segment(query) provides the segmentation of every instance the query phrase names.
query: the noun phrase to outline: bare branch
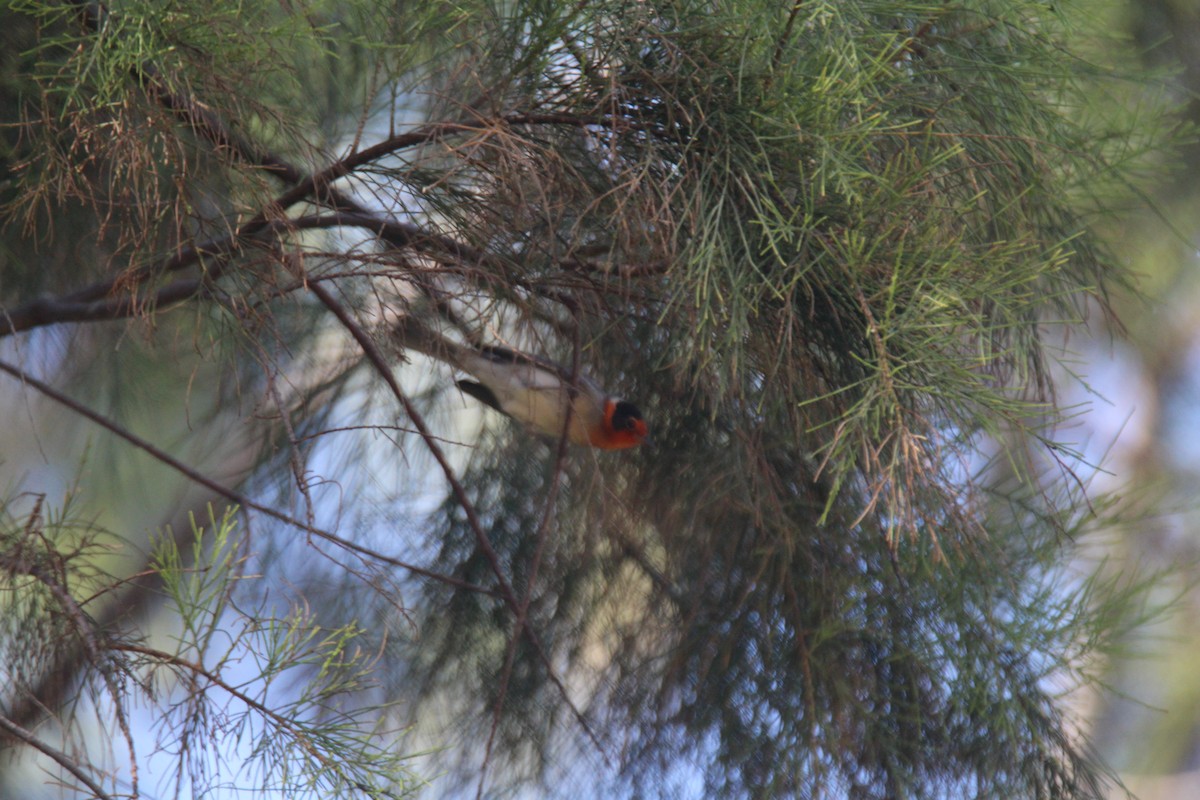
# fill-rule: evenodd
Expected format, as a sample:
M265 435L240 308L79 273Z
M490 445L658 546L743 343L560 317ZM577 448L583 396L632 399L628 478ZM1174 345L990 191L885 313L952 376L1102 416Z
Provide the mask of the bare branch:
M437 440L412 402L399 386L392 369L373 340L323 285L314 283L308 288L342 324L358 343L368 359L399 401L441 469L475 536L477 544L487 560L499 587L499 595L520 620L523 615L520 605L504 573L497 552L483 529L475 509ZM537 633L525 620L522 627L539 656L549 675L577 720L601 753L605 753L604 748L583 715L574 704L565 686L555 671Z
M33 578L48 589L74 628L76 637L91 664L101 676L113 704L114 715L129 750L132 787L136 796L138 778L136 752L121 692L114 674L114 665L107 661L102 651L105 644L103 634L67 589L67 572L64 560L46 539L41 526L39 498L38 506L30 516L25 535L38 537L45 545L45 556L34 553L26 557L20 553L14 558L0 558L0 564L11 574L24 574Z
M105 429L198 484L244 508L256 511L283 523L323 539L366 558L403 569L417 575L471 591L489 595L496 594L493 590L425 569L378 552L257 502L245 495L227 487L200 473L144 439L130 432L118 424L4 361L0 361L0 370Z
M80 766L74 759L40 739L31 732L4 716L0 714L0 729L11 737L19 740L41 752L55 761L89 789L98 800L114 800L113 796L107 793L100 784L93 780Z

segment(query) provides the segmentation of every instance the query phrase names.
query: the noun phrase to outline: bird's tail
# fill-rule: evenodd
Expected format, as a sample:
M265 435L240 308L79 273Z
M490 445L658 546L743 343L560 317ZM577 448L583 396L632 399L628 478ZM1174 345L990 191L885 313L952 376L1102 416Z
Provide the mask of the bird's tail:
M397 322L393 330L396 343L404 350L412 350L450 364L461 369L463 365L463 358L466 347L451 340L408 313Z
M394 330L397 343L406 351L412 350L442 361L462 371L474 374L481 361L485 363L490 359L470 347L453 341L418 320L412 315L406 315L396 325ZM459 380L455 383L464 392L505 414L500 401L490 388L480 382Z

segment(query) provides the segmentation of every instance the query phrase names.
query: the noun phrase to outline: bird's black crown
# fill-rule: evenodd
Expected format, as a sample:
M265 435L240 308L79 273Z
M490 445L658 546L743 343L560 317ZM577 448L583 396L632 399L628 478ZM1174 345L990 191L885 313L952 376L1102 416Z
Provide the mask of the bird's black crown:
M639 421L644 420L640 411L633 403L624 400L616 402L612 417L612 425L615 430L630 430L635 428L634 421Z

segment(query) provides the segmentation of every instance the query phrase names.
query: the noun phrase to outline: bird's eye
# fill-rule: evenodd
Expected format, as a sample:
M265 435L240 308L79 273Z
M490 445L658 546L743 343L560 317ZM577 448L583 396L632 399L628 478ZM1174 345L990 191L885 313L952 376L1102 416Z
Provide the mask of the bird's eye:
M635 440L646 436L646 427L639 409L627 401L619 401L609 408L607 416L607 422L612 431L632 435Z

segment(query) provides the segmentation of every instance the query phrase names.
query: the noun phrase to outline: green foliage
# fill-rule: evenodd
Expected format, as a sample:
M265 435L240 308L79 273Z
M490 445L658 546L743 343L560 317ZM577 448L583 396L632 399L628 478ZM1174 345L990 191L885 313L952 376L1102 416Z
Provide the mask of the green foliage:
M63 650L73 650L90 664L78 694L100 703L106 695L116 701L130 675L127 665L105 648L102 635L93 628L92 615L101 604L112 579L102 566L119 544L119 538L83 516L72 489L58 504L40 495L6 496L0 506L0 654L3 658L3 680L11 686L32 687L45 680L47 664L55 664ZM125 717L119 708L114 725L128 735ZM64 717L70 718L75 711L64 709Z
M156 720L157 734L185 743L189 756L177 779L195 794L236 787L243 778L258 784L241 790L251 792L277 792L292 797L402 797L414 788L406 757L397 746L397 732L385 729L380 709L350 702L371 685L376 659L362 647L363 631L352 622L335 629L322 628L303 604L295 604L284 616L249 612L232 605L236 582L255 579L242 573L244 542L237 537L236 511L229 508L221 519L212 518L208 529L194 524L188 553L170 535L158 538L153 563L180 626L175 647L165 652L138 648L135 663L155 685L163 686L167 708ZM244 753L244 761L231 771L227 765L230 751ZM214 687L213 691L196 691L204 683Z
M1144 585L1064 572L1076 539L1119 518L1122 505L1085 494L1084 469L1056 440L1053 331L1079 322L1125 282L1090 225L1111 210L1154 132L1087 97L1110 76L1072 53L1080 28L1070 10L1026 0L804 2L388 3L207 3L203 10L129 1L95 11L27 0L16 8L39 22L20 80L36 89L14 148L12 209L33 225L74 207L105 250L76 273L19 263L1 298L13 336L49 323L102 321L191 309L196 349L235 361L238 388L192 389L209 397L255 397L251 416L268 431L253 485L285 486L281 498L239 493L192 469L189 478L275 524L258 578L228 514L182 544L162 537L146 569L159 576L178 638L168 650L122 644L135 672L187 689L158 730L189 754L178 767L201 791L220 782L223 748L237 742L258 785L290 794L372 792L408 780L383 709L361 699L370 677L413 705L423 734L458 744L447 753L479 791L540 783L554 794L623 792L733 797L1102 797L1105 772L1073 737L1053 685L1080 678L1138 608ZM576 365L643 408L657 447L606 455L555 448L512 426L488 432L466 456L439 414L458 399L420 388L453 385L445 371L391 370L395 316L425 314L468 341L503 339ZM413 482L427 464L446 482L446 501L426 519L379 484ZM397 581L411 575L419 588L414 641L391 640L387 611L359 624L372 607L399 608ZM277 611L280 586L318 598L327 574L301 549L326 556L341 571L337 601ZM375 662L354 649L361 640L392 656ZM64 287L53 303L34 303L28 292Z
M182 752L174 777L176 791L199 797L220 790L227 796L279 792L290 797L404 797L418 785L398 744L399 732L386 728L380 708L355 702L371 684L376 659L362 647L363 631L350 622L334 630L319 626L308 609L297 603L283 617L267 613L249 615L232 604L237 582L255 580L243 572L245 553L233 508L205 527L194 524L188 537L159 536L151 563L177 629L173 634L134 639L100 623L112 613L112 594L124 583L97 567L98 553L118 549L121 539L75 517L70 496L59 510L40 497L6 502L0 540L0 593L5 681L28 690L45 680L45 670L74 649L85 665L74 678L82 685L63 701L61 748L85 753L93 748L80 721L93 716L128 750L128 758L136 764L135 737L130 719L132 707L150 708L158 741L175 741ZM44 738L29 741L48 755L57 749ZM15 731L7 714L0 723L9 736ZM106 756L94 753L89 763L99 768ZM167 638L173 643L162 648L153 641Z
M580 704L587 718L622 742L630 773L651 784L665 780L675 759L691 757L705 775L710 796L806 796L820 786L854 796L1099 797L1099 777L1069 739L1044 683L1082 667L1102 643L1083 631L1111 624L1128 595L1079 591L1048 582L1047 573L1070 552L1073 531L1061 515L1084 500L1055 488L1075 480L1069 465L1046 471L1028 448L1050 443L1055 422L1043 325L1076 322L1121 281L1088 231L1077 185L1127 155L1133 120L1073 117L1074 97L1097 70L1063 54L1068 21L1042 4L1004 3L965 7L870 3L797 5L790 38L745 9L684 3L662 10L622 5L622 25L607 27L605 15L561 18L560 40L587 42L603 69L550 68L521 98L534 112L587 114L615 108L617 120L561 164L572 130L519 138L539 155L512 168L501 153L465 164L484 210L455 195L439 207L476 244L521 253L509 266L532 291L513 296L525 315L553 321L536 288L562 283L572 252L602 253L582 283L599 295L600 323L584 329L589 366L649 406L658 448L636 458L570 464L561 478L566 502L534 605L547 659L591 688ZM501 604L442 587L431 593L430 609L452 609L431 673L442 690L477 682L482 725L496 724L519 772L553 736L555 686L520 640L516 669L494 645L507 627ZM551 463L514 440L479 455L463 479L507 570L526 563L548 488L527 479ZM442 543L442 569L478 582L485 565L468 522L448 509L432 540ZM1021 516L989 515L990 496L1023 497ZM526 225L485 216L498 207L529 215ZM490 695L511 673L503 716ZM971 466L995 447L1003 456L984 471ZM542 334L541 347L567 355L567 343ZM578 183L595 198L581 213ZM621 273L647 265L648 279Z

